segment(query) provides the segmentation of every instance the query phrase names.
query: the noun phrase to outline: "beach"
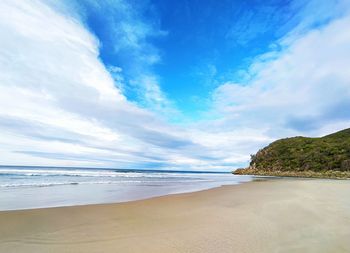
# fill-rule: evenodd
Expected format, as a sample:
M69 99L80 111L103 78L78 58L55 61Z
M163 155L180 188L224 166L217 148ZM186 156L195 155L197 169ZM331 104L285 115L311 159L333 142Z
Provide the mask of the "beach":
M68 206L99 204L116 203L126 202L173 194L192 192L219 187L225 185L232 185L251 181L253 177L242 175L233 175L229 172L187 171L131 170L120 169L78 168L27 166L0 166L0 211L46 208Z
M0 212L0 252L153 252L300 252L350 252L350 180L299 179L263 179L237 185L225 186L197 192L178 194L122 203L49 208L27 210L5 211Z

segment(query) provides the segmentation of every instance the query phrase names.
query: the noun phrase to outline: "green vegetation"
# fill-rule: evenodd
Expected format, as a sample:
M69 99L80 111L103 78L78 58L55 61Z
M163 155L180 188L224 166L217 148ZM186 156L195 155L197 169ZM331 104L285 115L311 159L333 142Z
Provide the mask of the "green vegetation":
M285 176L319 177L336 178L350 178L350 129L346 129L339 132L319 138L296 137L277 140L266 147L258 151L255 155L251 155L251 159L250 166L245 169L237 169L233 174L247 174L262 175Z

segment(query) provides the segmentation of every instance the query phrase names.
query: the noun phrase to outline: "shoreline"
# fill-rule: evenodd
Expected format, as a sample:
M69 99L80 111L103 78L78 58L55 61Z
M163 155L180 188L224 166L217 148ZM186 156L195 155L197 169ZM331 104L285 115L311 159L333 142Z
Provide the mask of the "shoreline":
M81 208L88 207L109 206L126 204L131 203L143 201L154 200L160 198L175 196L179 196L187 194L198 193L209 191L222 188L224 187L228 187L237 186L242 184L251 183L255 181L256 180L252 180L252 181L240 183L238 184L224 185L203 189L186 192L175 193L171 193L157 196L149 197L139 199L124 201L118 202L98 203L86 204L68 205L62 206L40 207L36 208L18 209L4 210L0 210L0 214L6 212L20 212L42 210L57 209L66 208L83 207Z
M197 190L193 190L186 192L173 193L169 193L162 195L148 197L137 199L118 202L95 203L87 204L66 205L62 206L52 206L32 208L17 209L5 210L0 210L0 214L6 212L19 212L55 209L81 207L83 208L92 206L96 207L101 206L111 206L131 203L138 202L142 201L155 200L159 198L165 198L175 196L180 196L188 194L204 193L208 191L217 190L222 188L231 187L235 187L239 186L243 184L250 184L256 182L262 181L283 180L321 180L319 181L326 180L346 180L349 178L319 178L311 177L285 176L258 175L246 175L249 176L253 176L253 179L251 181L236 183L238 184L230 184L218 186L202 189Z
M155 252L270 252L279 250L285 252L350 252L350 246L347 239L350 235L350 182L337 180L307 179L302 180L271 178L235 185L229 185L195 192L175 194L128 202L112 204L102 204L9 211L0 211L0 252Z
M247 167L249 168L236 169L238 170L232 171L233 176L234 175L249 176L265 176L278 177L299 178L303 178L328 179L345 180L350 179L350 172L346 171L337 171L329 170L321 172L307 171L276 171L266 170L254 169Z
M157 186L147 186L141 187L136 185L132 185L123 187L113 184L71 185L61 185L46 187L38 187L8 188L3 191L0 200L0 212L22 210L32 210L50 208L54 208L78 206L113 204L126 203L130 202L150 199L164 196L168 196L180 194L199 192L204 190L208 190L228 185L235 185L242 184L253 181L255 177L247 176L238 176L227 174L232 177L233 181L214 181L207 184L202 184L190 186L184 186L181 190L179 186L172 187L170 186L165 187ZM36 196L41 196L39 200ZM90 196L91 193L95 196ZM25 197L21 197L25 194ZM18 199L16 196L20 196Z
M0 210L0 215L6 212L10 213L15 212L25 212L27 211L46 210L56 209L75 208L75 207L80 208L97 207L101 206L105 207L119 205L134 203L145 201L149 201L156 200L161 198L176 197L176 196L181 197L182 195L191 194L201 193L204 192L218 189L228 187L237 186L243 184L252 183L256 180L252 180L252 181L236 184L229 185L225 185L213 187L207 189L203 189L192 191L187 192L173 193L156 196L133 200L118 202L102 203L82 204L74 205L60 206L44 207L34 208L22 209L4 210Z
M174 193L168 193L160 195L153 196L136 199L117 202L92 203L82 204L73 204L58 206L54 206L38 207L30 208L12 209L0 210L0 214L4 212L30 211L51 209L60 208L80 207L97 206L103 206L123 204L136 202L141 201L145 201L165 197L175 196L187 194L198 193L209 191L226 187L238 186L242 184L254 183L254 182L270 180L350 180L350 178L322 178L310 177L288 176L282 176L260 175L248 175L254 177L249 181L244 182L240 182L236 184L230 184L218 186L210 187L202 189L186 191L182 192Z
M144 173L134 172L123 173L112 171L107 171L81 170L77 171L57 170L29 170L21 168L22 169L8 169L8 171L0 171L0 210L18 210L51 207L83 205L89 204L118 203L177 193L190 192L206 189L228 184L235 184L252 180L250 176L235 176L228 172L224 173L170 173L148 172Z

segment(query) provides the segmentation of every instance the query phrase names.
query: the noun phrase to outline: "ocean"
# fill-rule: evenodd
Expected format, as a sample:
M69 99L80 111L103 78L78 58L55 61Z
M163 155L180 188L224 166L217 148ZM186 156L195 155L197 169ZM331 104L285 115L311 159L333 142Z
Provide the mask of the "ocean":
M204 172L145 170L102 169L88 168L33 167L11 166L0 166L0 211L65 206L69 206L91 204L114 203L136 200L171 194L190 192L213 188L219 186L237 184L253 180L251 176L241 176L233 175L228 172Z

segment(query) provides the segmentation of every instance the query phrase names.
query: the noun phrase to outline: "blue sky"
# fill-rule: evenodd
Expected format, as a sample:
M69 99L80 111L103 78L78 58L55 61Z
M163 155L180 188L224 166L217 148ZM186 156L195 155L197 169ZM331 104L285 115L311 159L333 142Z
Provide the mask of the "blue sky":
M192 0L145 0L141 1L115 0L33 1L5 0L0 3L0 150L3 154L1 164L76 166L205 170L228 170L247 165L249 155L275 139L297 135L319 136L350 126L350 75L346 67L350 65L350 34L347 28L350 24L350 3L346 0L309 1L295 0L284 1Z
M97 37L101 43L100 56L105 66L114 66L122 68L125 84L125 94L128 99L141 103L143 99L133 82L142 82L135 79L135 75L141 75L145 72L151 73L157 77L159 85L168 98L184 116L199 119L210 106L208 102L212 91L222 83L234 80L241 81L240 70L248 68L254 58L259 55L271 50L277 41L290 32L312 15L319 13L303 13L307 8L314 8L313 3L309 3L310 7L301 1L282 1L278 0L262 1L249 1L227 0L218 2L213 0L199 1L182 0L180 1L126 1L129 9L127 16L120 8L112 6L120 1L109 1L99 3L100 8L94 8L94 4L89 1L78 1L79 8L86 8L86 25ZM125 36L125 31L115 31L115 25L126 20L144 31L138 31L140 37L138 42L142 48L136 50L132 47L117 49L122 39L118 36ZM321 13L317 20L310 20L307 29L322 25L329 21L329 17ZM157 59L149 62L141 57Z
M269 50L270 45L290 31L298 21L295 15L300 6L294 6L292 1L219 1L176 1L145 1L141 3L138 1L128 2L131 14L125 15L118 8L114 9L110 6L111 2L105 3L96 11L91 2L83 4L87 11L86 23L88 27L98 38L101 43L100 56L105 66L116 66L122 68L126 83L125 94L128 99L138 102L142 102L142 98L130 83L141 71L151 72L157 76L161 89L182 113L194 118L199 113L208 109L207 99L212 91L221 83L236 77L238 70L247 67L254 56L261 54ZM124 22L123 18L146 31L142 34L139 42L143 48L135 50L140 52L135 52L133 47L116 49L120 43L119 35L123 36L123 32L114 33L114 23ZM136 54L141 54L145 57L156 58L156 62L149 63ZM110 19L114 19L111 23Z

